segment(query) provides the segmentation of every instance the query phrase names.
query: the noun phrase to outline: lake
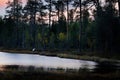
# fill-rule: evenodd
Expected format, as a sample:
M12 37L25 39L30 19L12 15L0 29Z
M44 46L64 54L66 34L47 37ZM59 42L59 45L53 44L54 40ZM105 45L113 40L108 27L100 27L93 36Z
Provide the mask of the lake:
M0 52L0 65L15 65L30 66L40 67L49 68L56 68L71 69L78 69L82 68L80 69L85 68L90 69L94 69L97 64L96 62L90 61L81 60L71 59L61 58L57 57L53 57L38 55L34 54L36 55L32 54L24 54L16 53L16 54L14 53Z
M11 66L15 65L27 67L30 66L37 68L41 68L41 67L45 69L45 70L48 69L65 69L63 70L70 69L68 70L72 69L71 70L87 69L91 71L96 70L102 70L100 69L104 70L105 68L105 70L110 68L111 69L119 69L118 65L117 68L115 65L111 65L110 63L110 66L107 62L107 64L105 63L103 64L92 61L81 60L73 59L62 58L56 57L46 56L34 54L28 54L12 53L4 52L0 52L0 61L1 71L4 65L5 66L9 66L7 65Z

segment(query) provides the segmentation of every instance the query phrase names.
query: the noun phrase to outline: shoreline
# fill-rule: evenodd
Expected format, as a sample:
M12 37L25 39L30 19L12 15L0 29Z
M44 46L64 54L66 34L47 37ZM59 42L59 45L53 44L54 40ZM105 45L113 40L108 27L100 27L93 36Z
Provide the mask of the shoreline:
M83 55L78 54L80 55L76 54L73 54L68 51L58 52L60 51L56 52L44 51L37 51L33 52L29 50L0 50L0 52L6 52L10 53L14 53L18 54L16 53L27 54L33 54L37 55L35 54L40 55L47 56L56 57L65 58L72 59L85 60L89 61L102 62L106 62L115 63L119 63L120 65L120 60L118 59L107 58L103 58L98 56L93 56L85 55L81 54Z
M68 72L64 72L63 70L58 68L58 71L45 71L41 68L38 70L34 70L34 67L30 67L28 71L24 70L19 71L19 68L17 71L16 67L17 68L15 64L15 67L10 69L11 70L4 71L0 71L0 79L5 80L29 80L27 79L32 80L36 80L40 79L45 80L88 80L88 77L91 80L118 80L120 78L119 74L120 76L120 71L118 70L114 72L104 72L106 73L101 72L97 71L99 72L91 72L85 69L78 70L80 71L78 72L71 72L71 68L70 71L68 68ZM6 50L2 51L3 52L13 53L17 54L21 53L22 54L33 54L48 56L52 56L64 58L74 59L85 60L89 60L94 61L96 58L96 62L98 60L99 62L106 61L108 61L102 58L92 56L91 58L91 56L81 55L77 55L69 54L65 52L61 53L63 52L57 52L51 53L47 51L41 52L37 52L37 51L33 53L32 51L21 51L15 50L17 51L9 50ZM115 61L112 61L108 60L110 62L114 62L115 64ZM1 49L0 51L1 52ZM9 69L9 66L8 67Z

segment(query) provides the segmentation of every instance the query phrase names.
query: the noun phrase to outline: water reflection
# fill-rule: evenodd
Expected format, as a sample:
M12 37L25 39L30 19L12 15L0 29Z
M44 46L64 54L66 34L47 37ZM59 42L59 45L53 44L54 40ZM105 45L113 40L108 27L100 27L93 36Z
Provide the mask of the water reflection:
M38 55L28 54L17 54L13 53L15 54L12 53L0 52L0 65L21 65L18 67L23 66L32 66L38 68L44 67L42 68L47 69L54 69L52 70L57 69L72 69L76 70L77 68L77 70L86 68L87 69L94 69L97 64L96 62L81 60L70 59L55 57L51 57Z
M116 64L118 63L112 63L105 61L103 62L99 62L97 66L96 64L96 69L95 67L94 72L101 73L108 73L120 71L120 66L118 64L120 63Z

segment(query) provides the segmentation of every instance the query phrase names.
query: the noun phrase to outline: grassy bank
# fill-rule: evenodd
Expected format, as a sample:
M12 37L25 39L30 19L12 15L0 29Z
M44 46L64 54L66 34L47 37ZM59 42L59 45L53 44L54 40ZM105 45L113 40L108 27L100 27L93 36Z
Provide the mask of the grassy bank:
M120 62L120 60L109 58L110 59L106 58L103 58L98 56L94 56L84 55L80 55L66 54L59 54L56 56L61 57L69 58L76 59L87 60L91 61L100 62L106 62L104 61L108 62L112 62L112 63L116 62Z
M102 75L104 74L93 73L83 72L75 74L76 73L72 74L74 73L67 73L53 72L39 72L33 71L25 72L21 71L23 72L17 71L2 71L4 72L0 72L0 80L119 80L120 78L120 72L118 72L106 74Z

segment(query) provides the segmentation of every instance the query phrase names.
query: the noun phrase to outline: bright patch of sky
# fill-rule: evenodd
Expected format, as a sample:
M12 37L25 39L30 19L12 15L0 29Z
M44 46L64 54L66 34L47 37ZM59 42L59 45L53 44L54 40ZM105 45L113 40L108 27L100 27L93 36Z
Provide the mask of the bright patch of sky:
M5 9L7 5L5 4L9 1L13 2L12 1L14 0L0 0L0 16L4 16L6 12ZM21 0L23 4L24 6L27 0Z
M4 16L5 12L5 9L2 7L0 7L0 16Z

